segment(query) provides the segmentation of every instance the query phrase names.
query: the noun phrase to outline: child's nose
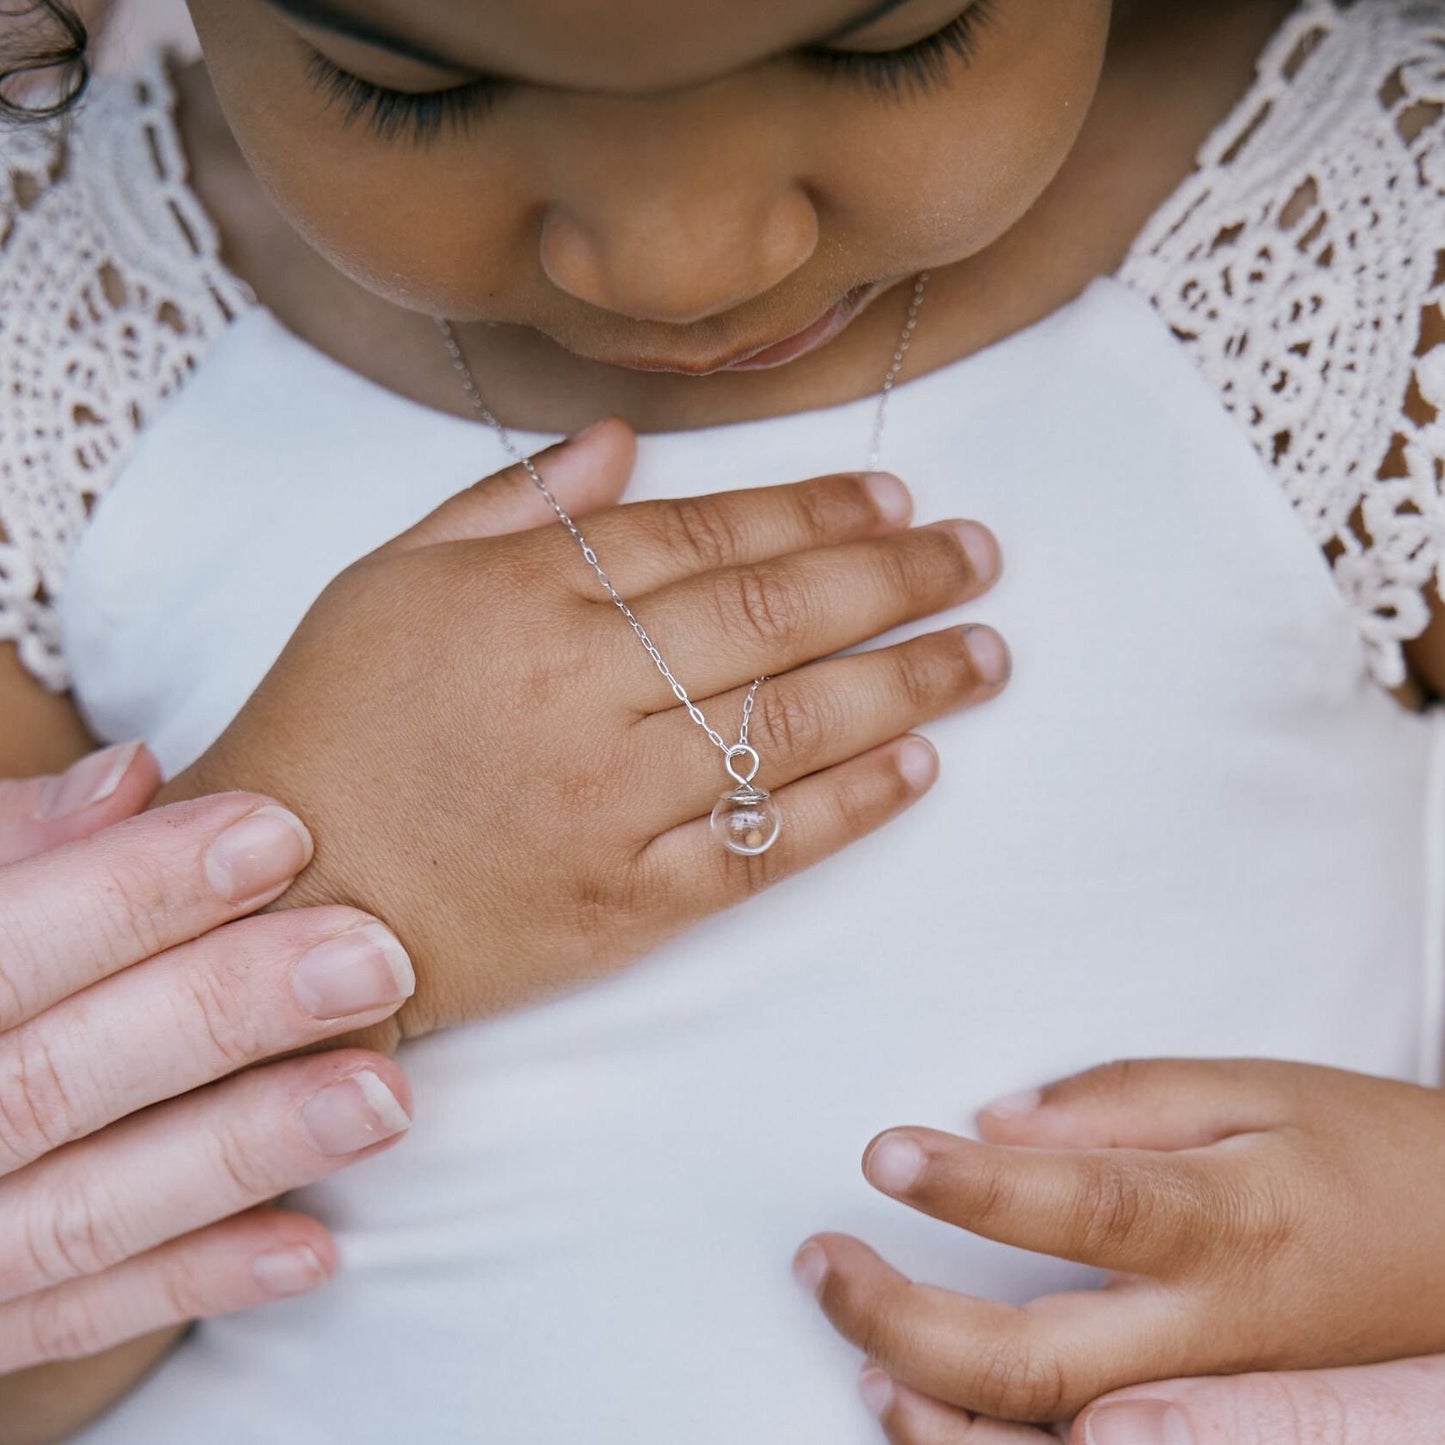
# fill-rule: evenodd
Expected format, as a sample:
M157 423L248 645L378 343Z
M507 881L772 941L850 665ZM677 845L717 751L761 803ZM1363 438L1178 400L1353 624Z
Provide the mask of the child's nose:
M723 313L769 292L810 258L818 243L818 219L809 195L797 184L738 185L712 173L652 182L633 170L626 183L588 199L556 200L547 208L541 232L541 266L555 286L585 302L632 319L686 325Z

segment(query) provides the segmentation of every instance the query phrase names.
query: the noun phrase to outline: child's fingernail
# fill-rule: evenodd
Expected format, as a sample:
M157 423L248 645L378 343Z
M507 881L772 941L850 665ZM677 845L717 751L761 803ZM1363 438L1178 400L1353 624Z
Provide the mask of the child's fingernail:
M927 740L917 736L908 738L900 747L897 756L897 765L900 773L913 790L921 793L931 784L937 775L939 767L938 755L933 747Z
M991 581L1001 572L1001 555L998 541L987 528L971 520L947 522L956 535L975 572L975 578L979 583Z
M598 419L572 435L569 440L573 442L581 442L591 437L610 421L610 416Z
M868 1365L863 1370L859 1379L859 1391L865 1405L875 1417L881 1419L891 1405L894 1397L894 1388L892 1380L886 1373L874 1366Z
M905 1136L896 1134L885 1134L878 1139L869 1150L864 1161L864 1174L874 1185L889 1193L902 1193L912 1188L924 1171L927 1161L925 1153L917 1143Z
M987 685L998 685L1008 680L1012 669L1011 656L1006 643L999 633L986 625L978 624L964 625L965 643L979 680Z
M1085 1445L1196 1445L1196 1438L1186 1416L1170 1404L1155 1400L1129 1400L1102 1405L1085 1417Z
M980 1111L1004 1117L1023 1115L1034 1111L1042 1102L1042 1091L1036 1088L999 1098L985 1105Z
M807 1243L799 1250L793 1262L793 1271L796 1279L809 1293L816 1296L827 1273L827 1260L822 1248L815 1244Z
M895 474L883 472L864 473L863 483L883 518L890 523L897 525L906 524L912 513L912 498L906 486Z

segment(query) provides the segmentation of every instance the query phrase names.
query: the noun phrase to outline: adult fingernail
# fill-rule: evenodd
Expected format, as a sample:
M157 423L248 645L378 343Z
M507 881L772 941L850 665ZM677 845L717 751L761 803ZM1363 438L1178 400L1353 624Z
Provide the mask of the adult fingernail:
M983 1106L979 1113L985 1112L1004 1117L1017 1116L1033 1112L1040 1105L1042 1098L1041 1090L1035 1088L1000 1097Z
M990 531L977 522L963 521L951 523L953 530L972 565L978 581L990 581L998 575L1001 569L1001 553L997 542Z
M266 805L232 824L213 841L204 858L205 873L213 889L223 898L234 904L249 902L270 893L302 871L312 856L312 839L302 822L287 810L274 805Z
M903 1135L884 1134L871 1146L864 1160L864 1174L877 1187L891 1193L905 1192L914 1186L924 1171L927 1161L925 1153L916 1142Z
M908 521L912 513L912 498L906 486L896 475L885 472L870 472L863 475L863 484L881 515L890 523L901 525Z
M401 1003L415 992L415 975L409 957L397 938L383 925L372 923L322 941L307 951L297 962L292 973L293 992L304 1009L318 1019L342 1018Z
M252 1273L258 1284L268 1293L274 1296L287 1296L300 1294L314 1289L326 1281L328 1275L318 1255L309 1246L299 1246L292 1249L264 1253L256 1257L252 1264Z
M410 1117L391 1091L378 1075L368 1070L326 1087L311 1097L301 1110L303 1124L315 1147L323 1154L338 1155L355 1152L402 1132L410 1126Z
M1181 1411L1166 1402L1151 1400L1128 1400L1103 1405L1089 1412L1085 1421L1085 1445L1196 1445L1196 1438L1187 1418Z
M817 1244L807 1243L799 1250L793 1261L793 1273L798 1282L811 1294L816 1296L827 1272L827 1260L824 1251Z
M989 685L996 685L1007 681L1011 673L1011 656L1008 648L1000 634L990 627L979 624L969 624L962 629L967 650L978 679Z
M881 1419L893 1402L895 1392L892 1380L884 1371L870 1365L863 1369L859 1378L859 1391L865 1405L875 1417Z
M112 796L144 742L136 740L110 747L88 755L57 776L46 780L36 804L35 816L40 819L51 819L77 813Z
M922 738L912 737L901 744L897 758L897 766L900 773L912 789L921 792L933 782L938 772L938 755L932 746Z

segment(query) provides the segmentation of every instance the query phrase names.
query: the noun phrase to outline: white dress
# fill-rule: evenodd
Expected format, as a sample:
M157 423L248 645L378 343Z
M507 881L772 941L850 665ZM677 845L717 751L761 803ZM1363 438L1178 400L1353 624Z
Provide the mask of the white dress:
M890 633L890 641L969 615L997 624L1015 652L1014 681L997 702L926 727L943 757L940 783L907 815L803 876L686 933L625 974L553 1001L407 1045L417 1122L400 1147L296 1197L337 1232L343 1271L318 1295L201 1325L131 1397L81 1437L91 1445L414 1440L532 1445L871 1445L880 1435L854 1393L857 1359L790 1280L792 1250L821 1227L856 1232L912 1275L1014 1300L1091 1278L1088 1271L975 1239L888 1202L862 1182L858 1155L875 1130L904 1121L958 1129L983 1100L1114 1056L1248 1054L1312 1060L1422 1081L1438 1080L1445 964L1445 712L1407 713L1388 694L1445 551L1442 353L1416 355L1421 311L1441 299L1436 249L1445 239L1445 153L1437 111L1421 131L1398 122L1417 100L1445 101L1445 6L1306 0L1261 59L1259 82L1113 275L1040 323L895 391L883 460L913 487L920 516L977 515L998 531L1008 562L1003 582L979 604ZM70 686L99 736L145 735L173 771L222 731L330 575L506 459L490 431L403 400L350 373L289 334L219 266L209 225L183 184L162 70L102 90L72 140L69 176L13 217L0 323L7 372L36 381L22 404L0 395L0 515L10 542L0 586L0 625L41 677ZM643 438L630 499L774 482L860 464L875 405L871 398L792 416ZM106 263L140 302L85 310L80 339L61 322ZM1306 178L1314 199L1279 217Z

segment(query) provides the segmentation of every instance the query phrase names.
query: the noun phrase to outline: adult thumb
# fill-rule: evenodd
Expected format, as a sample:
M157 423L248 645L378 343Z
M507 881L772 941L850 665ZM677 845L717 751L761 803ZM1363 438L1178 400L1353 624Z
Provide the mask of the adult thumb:
M89 835L142 811L161 783L160 771L155 759L142 742L136 741L116 745L84 756L61 774L16 780L0 780L0 865L15 862Z
M469 540L526 530L557 520L556 515L524 467L519 462L484 479L448 499L426 517L379 550L407 550L443 542ZM576 518L617 503L631 476L636 456L636 435L625 419L609 416L531 457L533 466L562 508Z
M1445 1437L1445 1357L1434 1356L1359 1367L1178 1380L1120 1390L1092 1404L1076 1418L1069 1436L1070 1445L1381 1445L1438 1445Z

